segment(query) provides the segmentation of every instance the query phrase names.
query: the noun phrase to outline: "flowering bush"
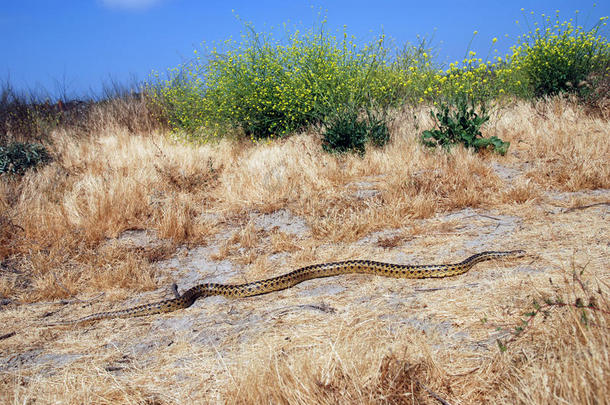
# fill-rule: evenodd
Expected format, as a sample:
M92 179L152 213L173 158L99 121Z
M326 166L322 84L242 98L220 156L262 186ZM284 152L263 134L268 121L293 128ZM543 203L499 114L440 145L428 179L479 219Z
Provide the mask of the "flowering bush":
M610 59L610 46L600 32L606 21L606 16L589 31L568 21L551 23L549 18L541 28L534 24L535 30L518 38L510 53L501 58L496 51L489 57L497 38L493 38L489 54L483 59L469 48L463 59L443 68L435 64L431 46L422 39L417 46L407 45L398 52L388 45L388 41L383 34L371 43L360 45L344 30L340 39L326 31L326 20L303 33L297 29L287 32L284 40L277 40L271 34L259 33L247 22L240 41L228 40L220 46L208 50L204 59L197 50L193 60L171 71L168 80L157 80L152 92L170 126L177 132L184 132L196 137L235 134L257 140L284 136L312 124L322 124L322 128L357 128L362 122L380 127L378 146L388 140L386 120L388 107L409 103L427 103L439 106L439 100L454 100L463 97L475 103L494 104L513 97L530 98L576 89L591 73L596 77L606 77ZM330 138L337 140L337 145L343 144L342 131L331 129ZM353 145L363 145L361 137ZM504 147L498 144L496 150L501 151Z
M240 43L230 40L225 42L222 49L213 48L207 61L203 63L200 57L172 72L170 80L161 83L157 91L157 98L172 112L168 114L171 126L176 129L191 131L197 128L217 129L215 133L237 129L254 139L282 136L328 117L338 106L350 103L360 108L374 100L377 105L387 106L395 104L403 97L407 84L388 60L388 50L384 46L384 35L372 43L359 48L345 31L341 40L324 32L325 20L320 27L302 34L297 30L290 34L286 42L277 41L270 35L256 32L251 25L246 24L247 30Z
M152 95L152 101L158 109L163 112L159 118L166 119L172 129L176 130L184 131L191 134L199 133L206 126L210 124L207 118L207 113L202 102L205 95L205 88L203 82L198 78L192 79L193 75L189 65L183 72L182 67L174 69L169 73L173 76L168 80L164 81L159 81L158 75L156 75L156 85L148 85L147 92Z
M535 96L553 95L562 92L575 91L584 80L592 73L607 65L610 58L610 44L599 32L600 28L604 26L607 17L603 17L592 29L586 30L581 26L576 26L570 21L560 22L558 18L553 22L550 17L546 17L542 27L538 26L533 30L519 38L518 44L512 48L512 64L525 72Z

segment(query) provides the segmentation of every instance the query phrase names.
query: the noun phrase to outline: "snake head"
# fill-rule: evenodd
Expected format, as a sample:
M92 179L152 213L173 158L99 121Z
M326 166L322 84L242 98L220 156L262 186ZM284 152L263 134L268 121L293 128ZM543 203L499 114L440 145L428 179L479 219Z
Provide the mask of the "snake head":
M524 250L514 250L509 253L515 257L523 257L527 255L527 252Z

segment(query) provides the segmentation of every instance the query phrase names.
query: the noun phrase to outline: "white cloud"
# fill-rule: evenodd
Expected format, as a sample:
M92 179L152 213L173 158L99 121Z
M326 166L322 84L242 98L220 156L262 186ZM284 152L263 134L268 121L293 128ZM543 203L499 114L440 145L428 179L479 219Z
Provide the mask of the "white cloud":
M101 0L102 4L107 7L111 8L132 9L130 10L144 9L148 8L156 4L161 2L161 0Z

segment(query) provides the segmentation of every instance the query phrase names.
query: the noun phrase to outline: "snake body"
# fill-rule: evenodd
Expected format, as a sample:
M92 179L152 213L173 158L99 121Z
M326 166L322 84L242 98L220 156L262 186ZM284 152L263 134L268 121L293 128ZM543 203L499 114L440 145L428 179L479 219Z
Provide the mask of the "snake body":
M487 260L509 256L521 257L526 253L522 249L511 251L486 251L471 256L461 262L453 264L427 265L395 264L366 260L352 260L310 265L276 277L242 284L226 284L210 283L196 285L175 298L142 305L122 310L96 313L79 319L60 322L56 324L74 324L112 318L125 318L145 316L170 312L190 307L198 298L219 295L231 298L247 297L265 294L286 289L307 280L353 273L373 274L388 277L414 279L450 277L466 273L476 264Z

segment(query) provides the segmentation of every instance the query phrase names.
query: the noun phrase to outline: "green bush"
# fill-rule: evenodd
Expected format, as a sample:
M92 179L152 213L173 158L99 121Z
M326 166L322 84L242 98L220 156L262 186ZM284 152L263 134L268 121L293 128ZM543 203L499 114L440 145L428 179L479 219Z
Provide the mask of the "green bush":
M332 118L328 119L323 135L323 140L322 145L324 150L330 153L338 153L353 152L363 155L365 151L365 146L368 141L378 147L385 145L390 139L389 131L384 117L379 118L372 112L367 110L366 117L361 117L354 109L335 114Z
M356 152L363 155L365 151L365 146L368 136L368 127L367 123L359 119L356 113L347 113L349 114L340 115L330 121L328 126L324 132L322 146L325 151L333 153L344 153L350 151Z
M384 35L371 43L359 47L344 31L342 40L325 31L325 21L302 34L297 28L286 34L286 40L276 40L272 35L258 32L248 23L241 42L227 41L221 47L208 50L208 57L203 61L198 55L194 61L172 71L171 79L159 84L156 97L167 108L170 124L175 131L224 133L236 130L255 140L286 135L312 124L319 123L336 114L348 103L360 108L372 103L384 108L401 103L408 93L405 69L418 58L426 58L417 53L405 53L393 62L389 56L390 51L384 44Z
M0 174L12 174L21 175L25 173L28 169L43 165L50 161L51 159L45 147L39 144L22 143L16 142L5 146L0 146Z
M550 17L546 17L543 27L539 27L520 38L518 44L512 48L513 53L511 60L512 65L525 73L534 95L538 97L557 94L561 92L574 92L579 86L592 72L599 71L602 66L606 66L610 56L610 43L598 32L608 17L604 17L589 31L580 26L574 26L571 21L560 22L558 18L553 23Z
M369 115L368 124L368 139L374 146L381 147L385 145L389 141L390 137L389 130L385 119L374 118Z
M176 69L173 73L173 77L166 81L160 81L157 75L154 84L150 84L146 89L151 96L151 102L156 110L161 111L159 118L167 121L166 123L171 129L195 133L201 130L206 124L206 112L203 108L202 104L202 100L205 94L201 81L192 81L189 74Z
M494 136L487 138L483 137L480 129L483 124L489 120L489 116L486 112L484 104L481 104L479 108L480 113L476 113L477 107L474 101L466 97L460 97L448 102L441 103L436 112L430 111L431 116L435 122L437 127L436 129L423 131L421 137L423 144L429 147L435 147L440 146L446 149L450 149L453 146L460 143L466 147L475 149L477 151L489 148L502 155L506 153L510 144Z
M607 40L598 34L605 22L606 16L592 29L587 31L569 21L551 23L520 38L508 56L500 57L494 47L498 39L493 37L487 57L482 58L469 48L463 60L451 63L446 70L436 65L430 43L420 38L419 45L396 48L382 35L368 44L359 43L345 31L337 36L326 31L326 20L303 32L298 29L287 29L281 41L271 34L258 32L247 22L240 41L229 40L216 47L206 49L206 58L201 58L198 50L193 60L171 71L168 80L158 81L153 87L155 99L172 130L193 140L205 140L212 136L238 135L257 140L284 136L314 124L326 127L325 144L327 150L344 149L361 151L367 141L381 145L389 139L384 119L378 122L367 113L372 105L385 116L388 108L408 103L435 103L439 100L455 100L463 95L474 101L499 105L516 97L525 99L578 89L584 97L604 99L583 86L588 77L601 80L609 73L610 49ZM444 123L440 116L436 118L446 130L460 135L442 135L444 130L428 131L423 139L427 144L452 145L456 136L473 149L490 148L504 154L509 145L496 138L483 139L477 127L484 124L472 109L451 102ZM339 135L349 126L368 134ZM464 111L451 119L456 121L452 130L449 110ZM357 118L366 112L368 118Z

